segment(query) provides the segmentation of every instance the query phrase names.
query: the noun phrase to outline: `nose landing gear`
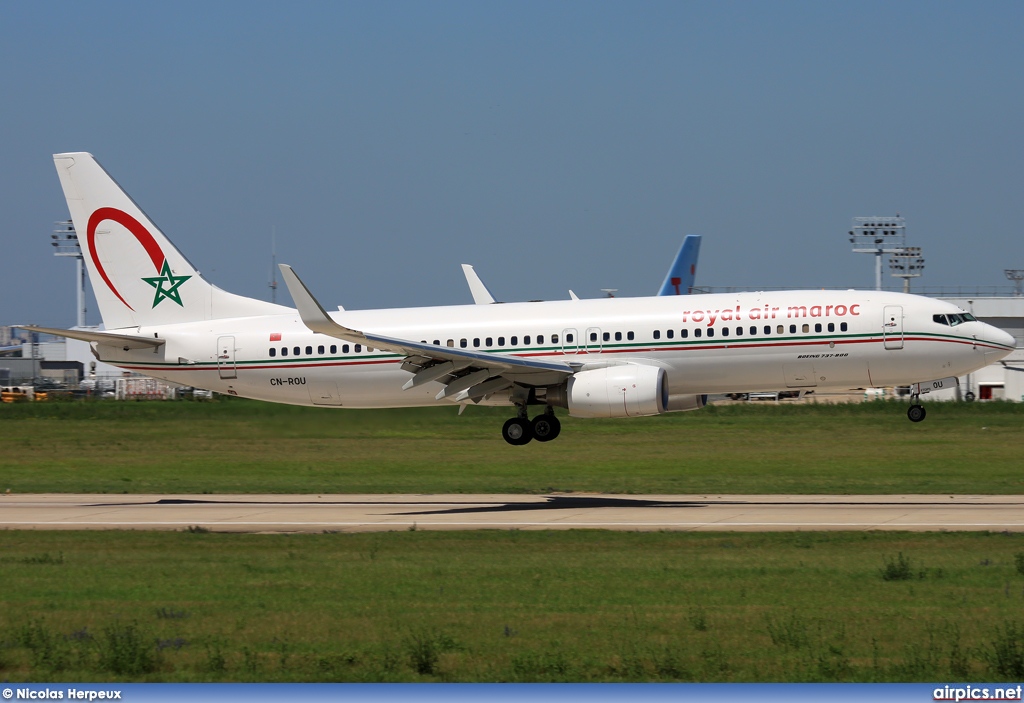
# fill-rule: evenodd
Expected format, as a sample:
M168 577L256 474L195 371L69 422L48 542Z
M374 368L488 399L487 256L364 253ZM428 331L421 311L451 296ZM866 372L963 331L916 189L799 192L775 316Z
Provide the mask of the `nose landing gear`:
M535 439L540 442L546 442L554 439L560 434L560 423L549 405L543 414L537 416L530 422L525 406L519 406L519 413L517 417L511 418L505 422L502 431L502 437L510 444L516 446L524 445Z
M907 411L907 415L910 421L916 423L923 421L926 416L926 410L919 402L919 393L915 393L911 395L911 404Z
M911 422L920 422L924 420L926 416L926 410L921 404L914 404L909 407L907 414Z

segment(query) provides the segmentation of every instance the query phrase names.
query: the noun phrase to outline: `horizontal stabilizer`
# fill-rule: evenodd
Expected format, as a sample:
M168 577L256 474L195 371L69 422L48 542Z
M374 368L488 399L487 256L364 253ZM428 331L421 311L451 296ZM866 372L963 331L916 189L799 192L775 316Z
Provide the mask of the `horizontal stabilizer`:
M15 325L15 327L29 331L40 332L68 338L128 349L154 348L166 344L164 339L114 333L101 331L79 330L72 330L26 325Z

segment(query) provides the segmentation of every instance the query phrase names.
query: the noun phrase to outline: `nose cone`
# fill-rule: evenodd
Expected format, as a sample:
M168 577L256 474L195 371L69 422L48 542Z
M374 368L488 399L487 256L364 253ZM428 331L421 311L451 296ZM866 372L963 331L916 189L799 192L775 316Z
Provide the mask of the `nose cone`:
M1004 349L995 349L990 352L986 352L986 356L992 355L996 359L1001 359L1013 352L1017 344L1016 339L1011 335L1005 331L990 325L986 325L986 338L990 340Z

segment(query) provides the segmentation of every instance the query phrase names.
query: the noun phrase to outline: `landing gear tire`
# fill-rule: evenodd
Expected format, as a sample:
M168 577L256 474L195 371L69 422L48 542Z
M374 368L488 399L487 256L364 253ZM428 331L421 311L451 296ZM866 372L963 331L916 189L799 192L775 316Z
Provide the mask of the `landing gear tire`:
M924 407L920 405L911 405L908 410L907 414L910 421L917 423L923 421L926 416L926 411Z
M544 442L550 441L556 438L560 432L560 422L554 414L545 413L534 418L531 424L533 436L537 441Z
M975 401L976 397L974 393L970 391L967 391L964 395L964 400L967 402L971 402Z
M515 417L506 421L502 429L502 437L510 444L516 446L524 445L530 442L533 437L533 432L531 424L526 418Z

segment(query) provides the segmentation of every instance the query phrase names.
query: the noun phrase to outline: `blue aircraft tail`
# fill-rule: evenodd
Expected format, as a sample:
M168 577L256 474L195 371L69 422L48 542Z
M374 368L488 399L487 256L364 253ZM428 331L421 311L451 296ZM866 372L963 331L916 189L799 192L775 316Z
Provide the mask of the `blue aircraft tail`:
M701 235L687 235L658 292L659 296L690 294L694 286L696 268L701 240Z

